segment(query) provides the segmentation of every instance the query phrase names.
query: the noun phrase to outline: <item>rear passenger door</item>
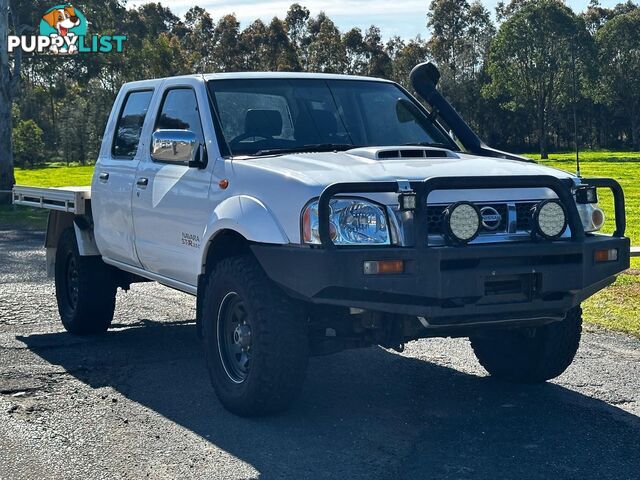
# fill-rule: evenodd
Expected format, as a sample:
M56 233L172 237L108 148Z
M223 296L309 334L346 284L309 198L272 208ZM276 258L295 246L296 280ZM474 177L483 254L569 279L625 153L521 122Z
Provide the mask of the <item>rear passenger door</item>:
M133 224L131 208L131 199L136 172L141 156L142 147L140 143L141 133L155 89L151 87L130 90L119 95L124 99L116 99L115 108L109 121L92 182L92 210L95 227L94 231L97 244L102 255L106 258L134 266L140 266L135 250Z
M150 150L146 148L136 174L133 201L133 213L136 251L143 267L150 272L175 281L192 286L196 285L204 247L203 240L207 224L214 207L209 196L209 191L215 158L213 151L208 151L207 167L202 169L174 163L168 164L151 159ZM192 131L203 145L207 144L201 113L203 109L209 114L206 93L196 80L187 83L183 80L178 83L168 82L162 95L152 131L168 129L182 129Z

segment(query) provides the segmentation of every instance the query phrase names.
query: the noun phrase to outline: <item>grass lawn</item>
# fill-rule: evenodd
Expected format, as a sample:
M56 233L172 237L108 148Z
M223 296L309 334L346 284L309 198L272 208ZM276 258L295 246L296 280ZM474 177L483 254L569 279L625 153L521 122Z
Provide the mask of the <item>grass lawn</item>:
M4 229L17 229L40 230L44 230L45 228L48 214L46 210L23 207L19 207L0 205L0 231Z
M616 179L622 185L625 195L627 225L626 234L631 240L632 245L640 247L640 153L628 152L602 152L602 156L595 156L595 152L585 152L584 159L581 163L581 172L584 177L608 177ZM613 232L615 228L615 218L613 214L613 196L607 189L599 189L599 195L600 205L605 212L607 218L603 231L609 233ZM549 159L539 163L575 173L575 159L574 154L551 154ZM632 268L640 269L640 258L636 258L632 260Z
M619 277L616 284L598 293L583 304L585 320L590 323L640 336L640 258L632 259L632 269ZM640 152L585 151L581 153L581 163L582 175L586 177L610 177L619 181L625 191L627 220L627 234L631 239L633 245L640 245ZM16 170L16 180L18 184L34 186L58 186L73 185L82 186L90 184L93 171L93 166L55 166L46 168ZM20 228L44 228L46 217L41 211L22 208L0 207L0 226L7 224L14 225ZM540 163L571 172L575 172L575 153L550 154L550 159ZM603 190L600 194L600 203L607 215L604 231L612 233L614 226L612 194ZM532 158L540 160L538 155L526 155Z
M587 323L598 325L607 328L633 334L640 337L640 271L633 269L619 276L615 284L599 292L583 303L584 318Z
M86 186L90 185L94 168L92 165L88 166L57 166L29 169L24 169L16 168L15 171L16 184L20 185L46 187L79 186Z

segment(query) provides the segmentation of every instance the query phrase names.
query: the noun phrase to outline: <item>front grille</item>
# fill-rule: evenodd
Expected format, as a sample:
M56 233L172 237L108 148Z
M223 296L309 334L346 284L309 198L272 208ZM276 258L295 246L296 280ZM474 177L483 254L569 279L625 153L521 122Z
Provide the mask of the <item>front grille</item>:
M442 235L444 232L443 224L444 220L444 211L447 207L447 205L427 206L427 213L428 231L430 235ZM508 215L508 207L506 203L504 204L475 204L481 210L486 207L489 207L495 209L501 217L500 221L496 227L492 229L483 226L481 230L481 234L505 233L507 229Z
M537 202L525 202L516 204L517 228L518 231L530 231L532 228L532 210L536 203Z
M427 214L428 230L429 234L433 234L442 235L444 231L443 230L443 213L446 206L427 206Z
M501 217L500 221L496 228L492 229L483 226L480 233L481 235L502 234L508 232L509 212L509 204L515 205L516 225L516 231L510 233L523 232L529 232L532 228L532 216L531 212L537 202L507 202L503 203L493 203L475 204L481 210L486 207L490 207L496 210ZM444 235L444 230L443 226L444 218L444 211L448 205L429 205L427 208L427 219L429 235ZM486 213L492 213L491 211Z

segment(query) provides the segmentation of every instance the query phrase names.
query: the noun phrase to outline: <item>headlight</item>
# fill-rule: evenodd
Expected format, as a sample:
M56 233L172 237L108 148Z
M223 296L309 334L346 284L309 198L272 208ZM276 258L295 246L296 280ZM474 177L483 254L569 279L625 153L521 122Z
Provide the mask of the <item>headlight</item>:
M444 224L447 237L457 243L467 243L474 239L479 234L481 226L481 216L477 207L469 202L458 202L446 208L444 212Z
M331 238L336 245L390 245L390 237L387 218L384 208L366 200L356 199L345 199L337 198L330 201L329 229ZM305 208L302 215L302 235L304 243L315 244L320 244L318 210L318 202L314 201Z
M533 223L536 233L547 239L555 239L561 236L565 230L567 225L567 216L564 208L560 202L555 200L545 200L536 205L533 212Z
M601 229L605 222L605 213L599 208L597 204L577 204L578 211L585 232L594 232Z

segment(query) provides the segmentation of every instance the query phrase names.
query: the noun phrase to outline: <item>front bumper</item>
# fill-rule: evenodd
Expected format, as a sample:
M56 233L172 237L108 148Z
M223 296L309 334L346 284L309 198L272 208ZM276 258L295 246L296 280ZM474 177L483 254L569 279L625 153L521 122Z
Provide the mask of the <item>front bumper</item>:
M252 250L269 277L295 296L314 303L346 306L390 313L423 316L432 326L518 320L559 318L568 310L614 281L615 275L629 267L629 238L588 235L579 241L504 243L458 247L447 246L422 248L368 248L328 249L300 246L252 245ZM365 275L362 267L366 260L404 260L405 273L396 275ZM595 249L618 249L618 261L595 263Z
M616 231L610 236L585 234L574 199L573 181L547 176L498 176L494 177L436 177L417 182L376 182L338 183L326 187L318 201L320 246L282 246L254 245L252 249L264 269L272 279L293 294L311 302L423 317L420 321L434 327L521 321L544 321L561 318L571 308L614 281L615 275L629 267L630 241L624 236L625 226L624 194L619 184L612 179L581 179L581 186L609 187L614 196ZM546 187L552 190L566 209L572 238L555 241L505 242L490 244L472 244L461 247L429 245L427 211L429 194L434 191L501 188L506 185L512 188ZM393 192L414 194L416 206L412 223L414 246L392 247L338 247L332 243L329 232L329 202L335 195L367 192ZM404 260L404 273L396 275L364 275L364 261ZM595 262L595 250L617 249L617 260L603 263Z

